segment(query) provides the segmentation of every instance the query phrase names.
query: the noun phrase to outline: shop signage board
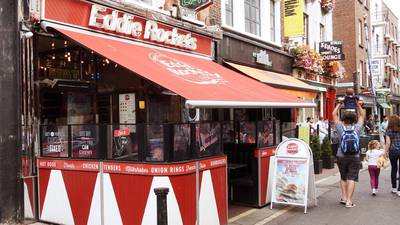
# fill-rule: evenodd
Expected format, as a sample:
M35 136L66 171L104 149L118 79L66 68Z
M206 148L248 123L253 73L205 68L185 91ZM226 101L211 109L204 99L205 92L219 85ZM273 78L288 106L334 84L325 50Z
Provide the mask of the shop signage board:
M324 58L325 61L331 61L344 60L345 58L345 54L344 56L342 42L340 41L330 41L328 42L320 42L319 45L319 51L320 55Z
M273 181L271 201L271 210L274 203L292 205L304 206L304 213L306 213L308 203L312 203L316 204L315 183L312 160L312 153L308 144L299 139L292 138L284 141L279 144L276 150L275 160L274 164L275 168L273 172Z
M272 67L272 60L271 62L270 57L266 50L261 50L258 52L253 52L253 57L255 58L256 62L257 63L268 66Z
M214 1L210 0L180 0L180 6L192 10L198 11L210 5Z
M304 6L304 1L302 0L284 0L284 36L287 37L296 37L303 36L304 34L304 22L303 18Z
M72 0L45 0L41 18L43 20L59 23L70 26L77 27L89 30L94 30L98 32L130 39L137 41L158 45L165 47L196 53L208 56L212 56L212 39L208 37L164 24L125 12L104 6L99 4L95 4L86 1ZM64 10L60 11L61 7Z

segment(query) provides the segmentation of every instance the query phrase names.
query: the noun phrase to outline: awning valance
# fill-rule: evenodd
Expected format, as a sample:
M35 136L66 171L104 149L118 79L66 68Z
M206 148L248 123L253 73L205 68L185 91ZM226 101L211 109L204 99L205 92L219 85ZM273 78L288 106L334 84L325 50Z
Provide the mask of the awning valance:
M292 76L278 73L259 69L241 65L233 63L225 62L230 66L247 75L255 79L267 84L278 87L291 90L303 91L316 93L321 92L319 88L308 84Z
M223 108L257 108L266 107L281 108L304 107L315 107L314 103L308 102L300 99L292 95L256 81L222 66L206 58L145 44L75 28L67 27L62 25L52 24L50 26L84 46L117 63L145 78L187 99L186 106L192 108L198 107Z

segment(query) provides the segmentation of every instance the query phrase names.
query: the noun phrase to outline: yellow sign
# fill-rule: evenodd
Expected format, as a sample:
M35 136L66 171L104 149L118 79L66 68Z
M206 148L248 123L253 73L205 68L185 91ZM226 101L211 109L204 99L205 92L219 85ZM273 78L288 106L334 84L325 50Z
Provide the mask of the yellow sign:
M308 126L299 126L298 131L298 138L302 140L308 144L310 144L310 127Z
M145 109L145 101L139 101L139 109Z
M303 36L304 34L304 23L303 18L304 4L303 0L284 0L284 36L287 37Z

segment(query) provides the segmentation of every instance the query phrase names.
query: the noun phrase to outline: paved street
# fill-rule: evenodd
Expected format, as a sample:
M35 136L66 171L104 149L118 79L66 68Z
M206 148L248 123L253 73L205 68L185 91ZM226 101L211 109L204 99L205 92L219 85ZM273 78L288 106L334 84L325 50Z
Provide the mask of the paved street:
M390 188L390 168L386 168L382 173L380 179L380 189L378 195L374 197L370 195L369 180L368 170L361 172L360 182L356 188L354 202L358 205L354 208L345 208L338 203L340 194L340 190L337 183L333 183L327 180L318 185L319 189L325 192L318 199L318 207L311 207L306 215L301 208L292 208L287 212L269 222L265 223L267 225L340 225L379 225L400 224L400 197L389 192ZM339 179L335 177L336 181Z

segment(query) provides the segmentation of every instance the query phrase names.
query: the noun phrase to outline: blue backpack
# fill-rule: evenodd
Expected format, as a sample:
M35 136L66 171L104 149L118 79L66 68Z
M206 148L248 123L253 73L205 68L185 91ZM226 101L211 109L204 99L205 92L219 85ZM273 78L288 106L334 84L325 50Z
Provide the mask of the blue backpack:
M353 125L351 129L347 129L345 128L347 127L343 126L344 131L341 137L340 145L342 153L345 155L352 155L357 154L360 152L359 137L354 128L354 126Z

